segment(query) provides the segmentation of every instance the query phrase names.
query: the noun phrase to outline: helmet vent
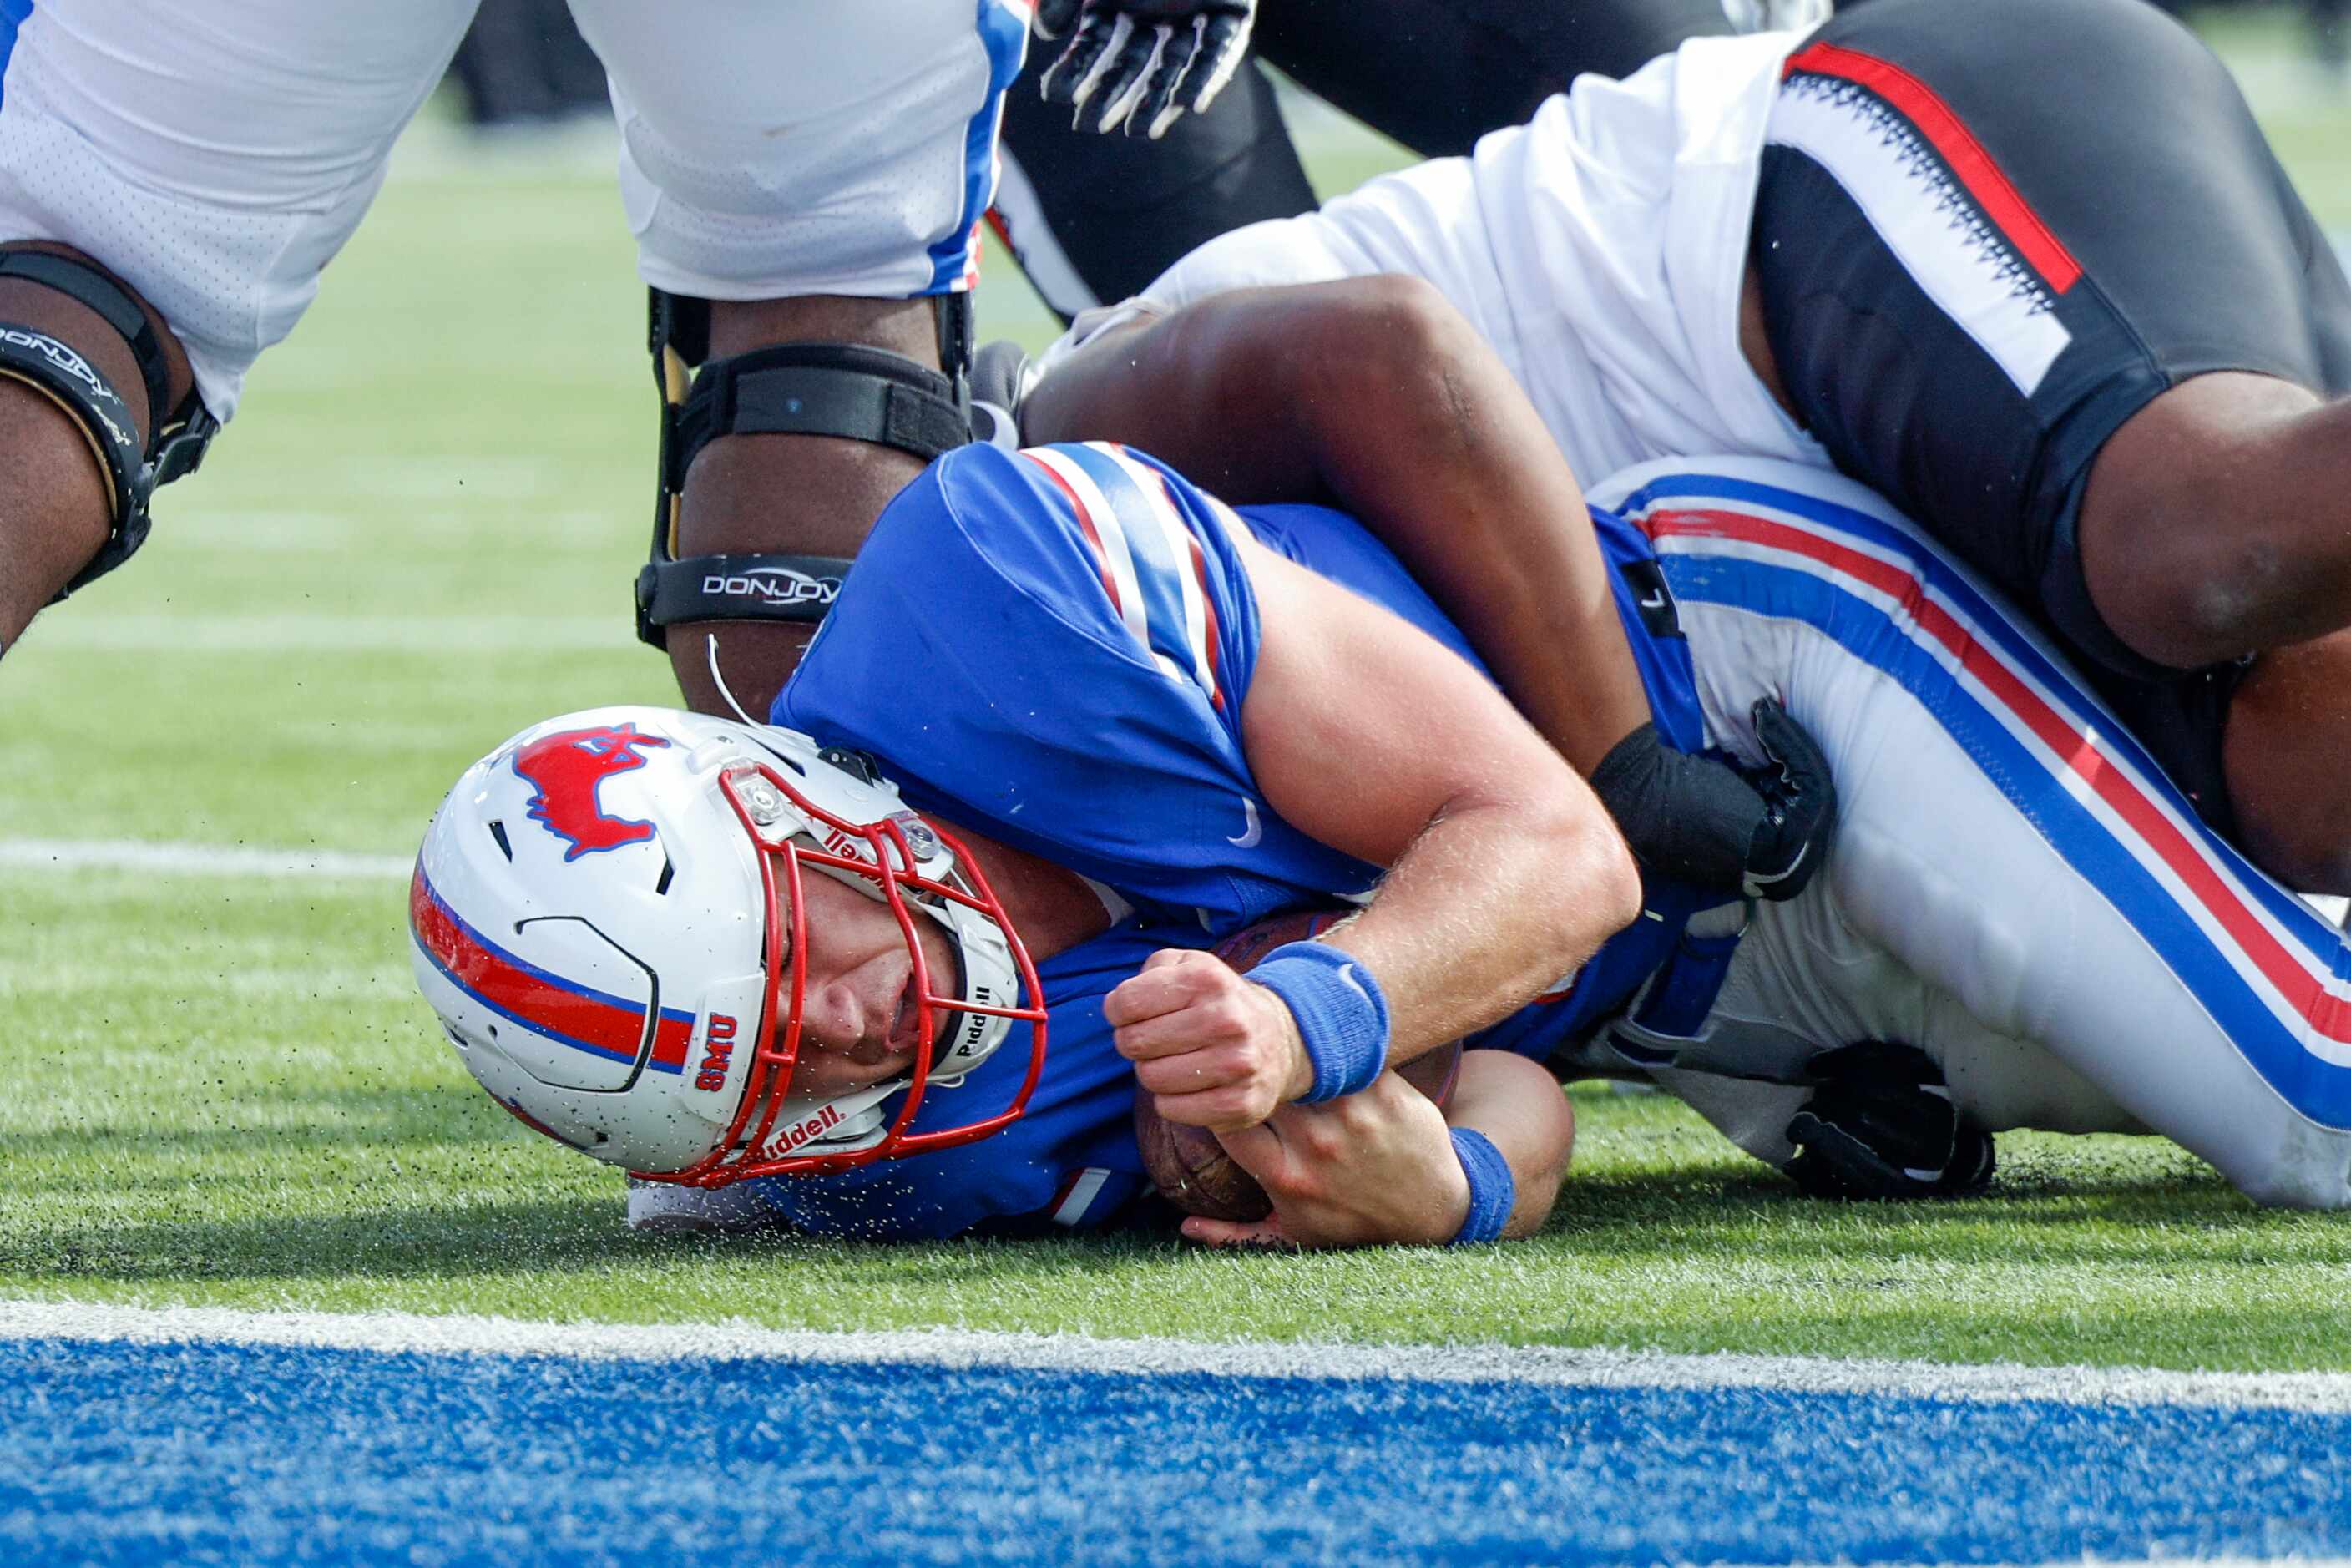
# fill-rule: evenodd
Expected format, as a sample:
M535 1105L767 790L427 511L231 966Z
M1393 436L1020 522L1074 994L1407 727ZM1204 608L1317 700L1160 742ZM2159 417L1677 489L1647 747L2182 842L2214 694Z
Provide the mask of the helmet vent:
M759 736L755 729L747 733L745 737L778 760L793 773L803 778L808 777L808 769L798 760Z
M511 863L514 855L502 821L492 820L487 825L487 830L506 860Z
M674 876L674 863L665 858L664 862L656 883L654 890L657 895L665 895L670 888Z

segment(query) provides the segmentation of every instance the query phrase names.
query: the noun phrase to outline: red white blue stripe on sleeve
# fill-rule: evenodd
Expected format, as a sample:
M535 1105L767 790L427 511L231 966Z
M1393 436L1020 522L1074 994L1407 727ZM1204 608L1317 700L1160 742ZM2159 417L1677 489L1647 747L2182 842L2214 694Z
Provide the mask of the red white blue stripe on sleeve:
M2262 1079L2303 1115L2327 1128L2351 1129L2351 950L2343 935L2210 830L2133 738L2028 633L1943 559L1900 528L1847 507L1765 483L1717 475L1669 474L1646 482L1618 508L1650 533L1674 593L1685 601L1715 603L1804 622L1891 676L1939 714L2053 851L2095 887L2173 970Z
M1202 546L1159 471L1114 444L1096 443L1026 449L1020 455L1041 470L1071 505L1079 529L1094 555L1101 584L1114 612L1140 649L1171 678L1196 685L1218 710L1226 704L1219 674L1220 629Z
M1084 1167L1072 1174L1062 1185L1049 1213L1051 1223L1071 1228L1087 1228L1099 1224L1134 1194L1135 1179L1104 1167Z

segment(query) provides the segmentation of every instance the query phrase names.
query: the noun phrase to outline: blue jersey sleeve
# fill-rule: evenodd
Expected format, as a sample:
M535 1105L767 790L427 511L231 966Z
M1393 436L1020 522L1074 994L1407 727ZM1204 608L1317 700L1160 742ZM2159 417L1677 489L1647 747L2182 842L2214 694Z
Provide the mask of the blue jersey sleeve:
M938 460L884 511L773 716L778 723L872 753L913 803L1092 877L1143 905L1249 919L1297 902L1369 889L1377 871L1307 837L1262 809L1242 746L1241 714L1259 651L1259 612L1229 511L1149 458L1108 443L1008 452L979 444Z

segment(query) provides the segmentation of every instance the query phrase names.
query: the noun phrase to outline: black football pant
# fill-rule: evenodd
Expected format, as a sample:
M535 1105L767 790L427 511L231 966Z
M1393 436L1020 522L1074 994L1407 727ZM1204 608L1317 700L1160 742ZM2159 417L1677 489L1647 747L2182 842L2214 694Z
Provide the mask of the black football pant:
M1171 263L1208 238L1249 223L1309 211L1316 200L1279 113L1267 64L1425 157L1464 153L1482 133L1529 119L1537 105L1585 71L1621 78L1689 37L1728 30L1719 0L1262 0L1250 59L1206 114L1185 114L1161 141L1073 132L1067 109L1041 102L1037 83L1056 46L1032 41L1028 68L1008 96L1003 131L1007 164L997 204L1009 240L1047 302L1063 316L1139 291Z

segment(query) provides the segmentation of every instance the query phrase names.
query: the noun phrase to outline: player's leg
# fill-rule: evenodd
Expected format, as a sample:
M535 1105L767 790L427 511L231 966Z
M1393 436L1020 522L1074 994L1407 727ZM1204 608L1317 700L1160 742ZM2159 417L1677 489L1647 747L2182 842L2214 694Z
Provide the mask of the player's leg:
M315 293L319 270L349 235L381 181L390 142L436 82L472 8L472 0L439 0L391 11L350 0L184 5L163 18L134 0L47 0L0 16L0 647L18 635L43 604L127 558L144 535L147 492L193 465L214 423L233 413L245 374L262 348L284 336Z
M1713 738L1744 751L1747 703L1775 687L1828 755L1839 783L1840 831L1817 889L1835 907L1758 915L1759 927L1811 918L1834 926L1812 946L1852 948L1851 960L1811 966L1805 985L1784 988L1785 1024L1815 1044L1893 1038L1944 1053L1955 1096L2008 1116L2084 1118L2079 1109L2033 1103L2028 1080L1933 1011L1938 995L1953 998L1989 1037L2040 1045L2134 1119L2202 1155L2257 1200L2305 1207L2351 1207L2351 945L2206 826L2051 646L1872 495L1838 477L1782 465L1721 460L1700 465L1656 465L1601 487L1652 534L1689 643Z
M1039 48L1006 99L1003 131L1004 162L992 217L1039 293L1063 318L1136 293L1188 250L1230 229L1312 210L1315 196L1285 129L1270 79L1253 62L1245 66L1205 112L1186 112L1158 140L1076 131L1068 107L1043 102L1036 79L1051 60L1051 51Z
M1429 158L1466 153L1485 132L1527 120L1540 103L1585 72L1621 78L1689 38L1730 31L1720 0L1267 0L1257 21L1253 45L1265 59L1365 123Z
M0 363L0 464L12 478L0 498L0 651L19 637L36 613L85 573L107 546L120 519L136 517L137 500L127 492L139 482L124 471L144 467L153 429L190 398L193 384L185 352L152 308L80 253L50 241L0 246L0 340L9 357ZM64 369L78 359L80 372L36 379L39 362L18 355L37 355ZM162 398L149 397L149 366L161 370ZM139 332L116 329L135 320L146 332L144 355ZM88 301L54 282L94 295ZM120 441L107 426L126 426Z
M656 601L653 583L640 581L640 611L664 617L661 632L683 694L695 710L726 715L736 704L763 720L872 524L893 496L922 471L933 452L962 440L952 381L941 371L940 311L961 308L964 298L895 299L816 295L767 301L709 303L709 350L697 388L782 346L849 348L890 356L890 381L866 382L876 397L902 396L926 412L925 424L953 423L954 431L902 445L866 436L755 433L756 420L680 455L674 531L661 570L685 597ZM717 638L719 674L713 674L712 636ZM757 619L769 606L788 613Z
M2319 636L2351 621L2351 405L2323 403L2351 386L2351 287L2270 154L2226 70L2181 26L2132 0L1994 0L1959 11L1933 0L1876 0L1838 16L1793 60L1770 129L1751 248L1771 350L1797 412L1842 467L1876 486L2056 627L2210 821L2232 821L2221 742L2241 655ZM2287 842L2307 802L2245 800L2249 839L2271 844L2273 868L2298 873L2341 858L2327 843Z
M1258 58L1272 64L1378 131L1429 157L1464 152L1485 132L1519 122L1583 71L1620 77L1689 37L1728 30L1719 0L1271 0L1258 15L1252 63L1205 114L1185 115L1160 141L1074 131L1066 109L1042 103L1032 80L1051 58L1043 51L1008 99L1005 124L1007 163L997 205L1003 234L1042 295L1063 317L1134 295L1195 247L1244 225L1312 211L1316 202Z
M1027 13L1005 0L928 0L895 6L748 6L713 0L653 7L624 0L575 0L574 16L609 69L622 134L622 188L645 279L656 292L656 379L663 385L664 433L653 570L640 581L641 632L666 646L688 700L709 712L727 709L709 673L708 638L717 638L727 685L748 712L763 716L879 510L931 455L967 434L960 375L967 350L967 294L977 276L976 226L988 201L1000 96L1019 66Z

